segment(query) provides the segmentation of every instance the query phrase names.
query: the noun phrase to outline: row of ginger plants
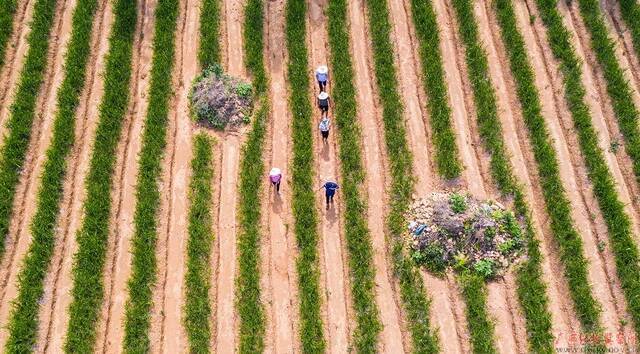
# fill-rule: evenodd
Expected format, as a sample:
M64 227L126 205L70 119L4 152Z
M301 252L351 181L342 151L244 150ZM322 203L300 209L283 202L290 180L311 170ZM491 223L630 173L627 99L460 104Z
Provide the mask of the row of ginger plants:
M9 40L13 32L13 22L17 7L17 0L3 0L0 3L0 68L2 68L5 61L5 55L8 43Z
M583 159L586 165L589 177L593 185L593 190L608 230L611 246L615 260L617 273L627 302L627 309L631 316L636 333L640 333L640 281L636 276L640 270L638 249L635 243L630 219L626 212L617 192L614 179L607 165L603 152L598 145L598 136L592 121L592 117L585 99L586 91L582 81L582 68L581 63L571 43L571 35L564 25L562 16L557 9L555 1L547 0L536 0L538 10L542 21L546 27L547 37L553 55L557 61L564 80L564 93L573 121Z
M21 267L18 284L18 294L14 302L9 323L9 338L6 349L10 352L20 352L30 350L36 342L39 301L44 291L43 282L50 264L56 237L56 222L59 214L64 180L67 169L67 158L74 144L76 113L80 94L84 86L90 50L90 42L94 16L97 6L97 0L83 0L78 2L74 10L71 33L64 66L64 78L57 92L57 103L51 143L47 150L37 196L36 212L30 224L30 231L32 239L30 247Z

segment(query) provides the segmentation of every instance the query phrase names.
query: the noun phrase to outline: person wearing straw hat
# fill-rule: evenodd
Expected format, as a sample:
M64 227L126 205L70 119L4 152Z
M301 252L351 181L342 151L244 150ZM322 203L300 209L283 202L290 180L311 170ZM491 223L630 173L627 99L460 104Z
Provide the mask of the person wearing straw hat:
M329 109L329 95L325 92L321 92L318 96L318 106L323 114L324 115L326 115Z
M320 189L325 188L326 206L327 211L330 207L330 204L333 204L333 200L336 190L339 189L339 185L331 179L327 179L325 183L320 187Z
M319 124L319 129L321 133L322 139L325 145L328 141L330 126L330 120L328 116L324 116L321 120Z
M282 176L281 170L279 168L273 167L270 172L269 174L269 178L271 183L274 188L276 194L279 194L280 184Z
M320 92L326 92L326 87L328 79L328 69L326 65L322 65L317 68L315 75L320 89Z

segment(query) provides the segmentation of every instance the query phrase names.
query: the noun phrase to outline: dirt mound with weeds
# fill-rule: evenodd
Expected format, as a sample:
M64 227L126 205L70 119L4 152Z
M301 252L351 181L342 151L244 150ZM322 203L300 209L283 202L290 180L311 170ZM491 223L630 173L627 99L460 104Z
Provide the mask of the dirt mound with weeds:
M519 262L524 256L525 247L522 226L513 213L497 202L480 200L466 194L437 192L413 202L407 214L408 224L407 241L410 246L412 259L418 264L437 274L442 274L446 269L451 268L459 272L474 272L487 279L500 275L513 264Z
M215 64L205 69L195 80L189 95L189 99L192 116L199 123L219 130L236 127L249 122L252 106L252 88L251 84L234 77L225 74L219 64Z

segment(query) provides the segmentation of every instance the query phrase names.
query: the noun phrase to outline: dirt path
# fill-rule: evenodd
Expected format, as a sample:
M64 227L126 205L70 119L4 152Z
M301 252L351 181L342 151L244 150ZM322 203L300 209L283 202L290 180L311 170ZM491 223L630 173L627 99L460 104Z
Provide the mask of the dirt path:
M387 263L389 257L385 236L386 229L384 224L386 216L385 206L389 196L384 192L386 188L385 181L389 180L385 159L385 148L382 127L378 124L382 119L378 101L374 87L374 81L370 66L371 60L371 55L366 36L366 24L357 21L363 22L363 16L351 16L352 26L349 31L351 38L351 48L354 67L357 107L357 115L362 127L362 135L364 155L364 167L367 172L365 177L368 209L368 224L374 250L374 261L376 290L376 299L380 312L380 319L383 325L378 348L378 352L388 352L402 348L408 350L410 339L403 331L402 324L402 312L397 303L391 272L391 265ZM360 10L354 8L359 4L353 2L349 6L353 8L351 12Z
M218 240L218 267L216 285L217 290L215 307L216 335L215 344L217 352L222 353L231 352L237 347L238 323L234 302L236 298L235 293L235 285L237 261L236 217L237 193L237 182L242 139L240 135L235 133L229 133L220 136L222 157L221 165L217 167L220 177L220 187L217 234ZM226 45L222 47L227 49L225 57L227 59L226 68L227 72L234 76L245 77L242 29L241 27L244 1L240 0L227 0L224 6L225 12L224 19L226 38Z
M603 306L602 320L606 332L618 333L619 319L612 318L618 311L620 295L616 295L616 282L614 259L608 247L602 252L598 252L598 243L607 244L606 227L600 213L591 189L575 134L569 134L573 129L570 115L564 99L562 82L556 70L556 64L544 37L545 32L542 24L538 21L532 26L529 19L531 15L538 16L532 4L518 3L515 7L520 26L523 30L523 34L531 62L536 74L536 85L539 89L542 106L542 113L545 118L559 161L566 161L571 163L560 164L560 176L572 207L572 218L576 229L583 239L585 254L591 265L588 270L595 297ZM563 336L562 340L566 341L568 336L565 332L556 336ZM581 329L576 325L575 331Z
M17 6L17 10L14 19L12 35L7 44L5 56L4 64L0 71L0 144L3 142L6 129L6 120L9 114L9 109L14 97L20 73L22 69L26 52L28 48L27 37L30 32L30 25L36 0L19 0Z
M631 219L632 227L636 240L640 240L639 221L640 209L639 200L630 196L640 194L635 178L631 169L632 164L630 158L623 152L614 153L611 148L611 144L616 141L624 145L623 137L619 131L618 126L606 88L605 80L590 45L587 32L582 23L579 10L573 4L570 8L561 3L559 8L564 20L565 25L572 35L572 42L577 54L583 64L583 84L587 92L586 102L590 109L594 127L599 134L599 145L603 152L611 173L614 178L620 199L625 206L625 210Z
M452 115L462 160L464 166L463 177L470 193L481 198L498 197L498 193L490 181L488 162L478 136L477 130L473 95L466 70L464 50L457 31L458 26L452 9L447 8L439 1L436 10L440 27L449 27L448 32L443 50L443 57L456 59L445 61L445 73L449 87L449 92L453 108ZM498 350L503 353L526 352L526 333L522 319L517 307L514 281L510 275L504 279L487 283L487 306L490 316L495 319L495 338Z
M291 116L287 102L287 87L285 75L286 67L286 45L284 35L284 1L271 1L267 3L266 44L266 55L268 70L270 74L271 116L271 140L268 144L271 152L271 159L267 168L276 167L281 169L283 176L280 195L276 196L266 178L264 187L267 192L263 207L264 214L268 220L268 244L262 252L267 260L268 267L265 271L267 287L265 293L270 302L264 301L267 305L269 322L268 352L279 353L291 353L299 351L298 331L296 326L297 312L297 275L295 271L296 247L294 234L288 226L294 224L291 212L291 193L289 161L291 156L289 138L291 134L290 122Z
M321 277L324 287L326 299L323 303L323 310L326 314L326 335L329 352L336 353L347 351L353 324L349 283L349 271L342 222L340 216L343 212L342 195L338 192L334 204L327 211L323 189L318 195L316 203L320 216L320 223ZM319 136L317 125L320 120L321 114L315 103L315 97L318 92L314 74L316 68L321 65L327 65L326 20L323 13L323 0L309 1L307 25L307 42L310 57L309 64L309 69L312 97L312 126L315 160L317 175L317 185L320 186L329 179L336 179L340 185L339 175L340 171L335 133L336 127L332 109L329 113L334 128L327 144L323 144Z
M476 16L479 22L480 36L485 44L488 57L489 70L493 79L502 126L505 145L510 155L516 177L524 187L532 214L532 223L540 242L540 250L543 256L542 265L543 272L542 277L547 287L549 302L549 308L552 319L552 334L557 335L562 333L567 334L576 329L577 320L570 300L566 295L568 291L565 279L556 269L562 269L558 258L550 249L553 239L549 225L543 222L549 216L544 212L545 206L540 185L537 181L537 169L522 117L514 83L509 71L509 63L506 56L505 49L502 45L500 31L493 11L486 2L484 8L476 7ZM566 343L567 337L559 339Z
M11 302L17 296L18 274L21 268L22 261L28 250L31 240L29 226L35 212L37 200L37 190L40 184L39 180L46 154L52 135L52 127L55 117L57 98L57 90L63 78L63 67L64 57L71 32L71 19L76 2L73 0L59 4L57 9L55 28L51 36L47 65L41 90L37 98L31 138L24 165L24 171L21 175L17 188L9 234L6 240L6 256L0 265L0 324L7 324L11 308ZM4 346L8 337L8 331L0 331L0 348Z
M46 352L61 352L67 324L67 309L71 301L70 291L72 287L71 270L73 260L72 256L76 251L75 234L82 218L82 203L85 194L84 179L87 172L98 118L98 107L103 94L103 79L104 57L108 49L108 38L113 18L111 7L109 1L104 1L95 16L92 37L92 51L88 66L85 88L80 98L80 104L77 110L75 133L76 139L68 164L69 168L64 185L63 200L61 204L61 212L57 237L51 268L45 279L45 290L40 309L37 347Z
M124 128L125 135L120 141L118 147L114 183L111 194L111 198L115 206L112 210L108 252L104 278L105 293L101 316L98 328L97 352L112 352L121 350L124 338L124 326L125 306L128 296L127 282L131 272L131 258L130 245L134 232L133 221L136 201L135 193L138 165L138 157L141 147L141 136L148 105L146 98L148 93L153 50L152 45L155 18L154 13L158 2L151 0L144 3L144 8L138 7L138 11L143 14L139 17L142 21L142 43L135 58L136 65L132 82L136 84L132 93Z

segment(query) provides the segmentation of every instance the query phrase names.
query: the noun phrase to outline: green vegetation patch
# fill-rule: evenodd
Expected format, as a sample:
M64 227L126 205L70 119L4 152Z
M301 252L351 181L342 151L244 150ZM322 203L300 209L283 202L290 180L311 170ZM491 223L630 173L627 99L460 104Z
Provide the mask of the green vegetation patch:
M2 68L5 60L5 54L8 42L13 32L13 21L14 17L17 7L17 0L2 0L0 3L0 68Z

